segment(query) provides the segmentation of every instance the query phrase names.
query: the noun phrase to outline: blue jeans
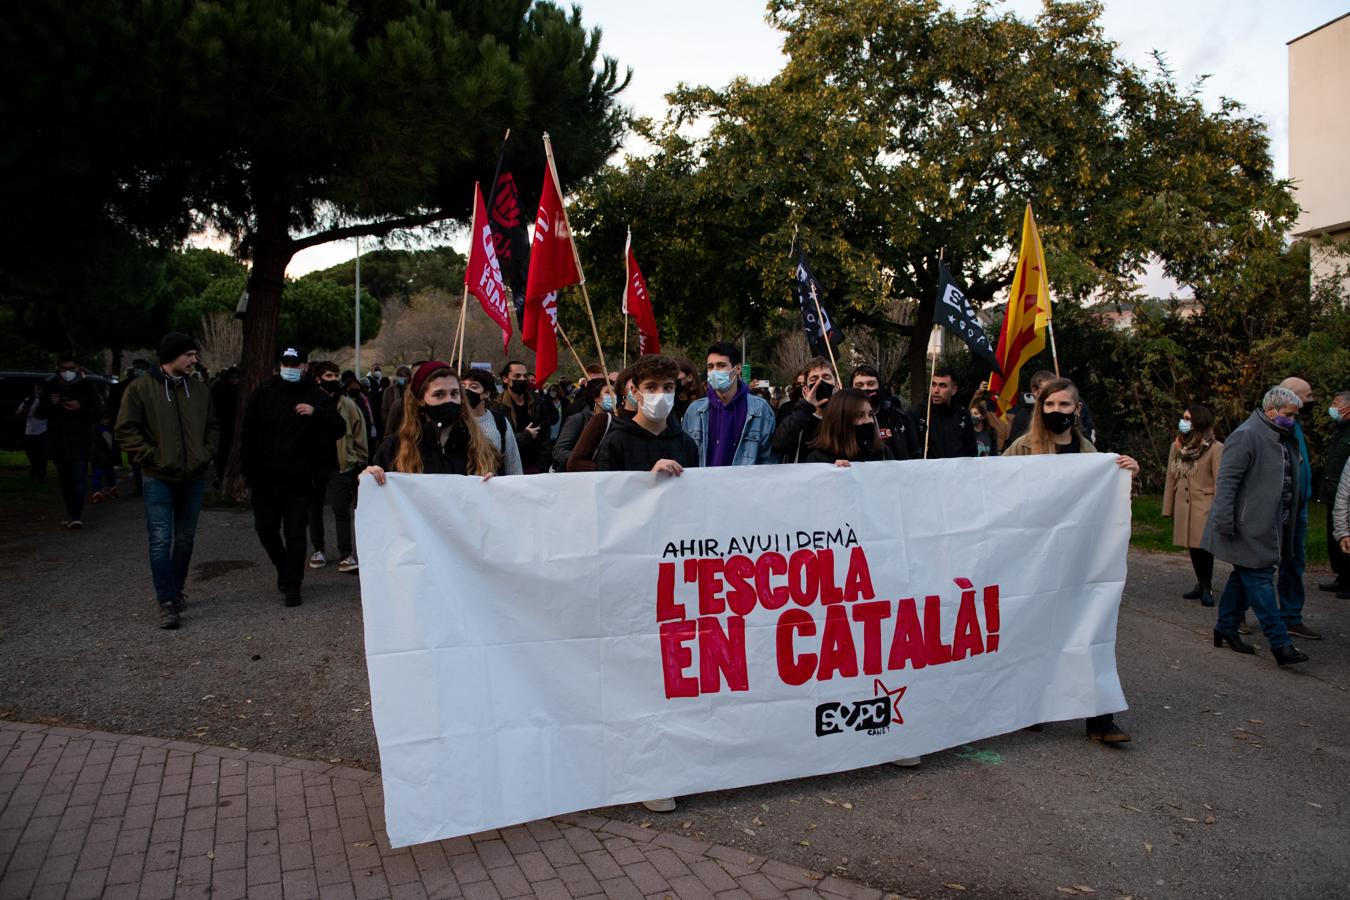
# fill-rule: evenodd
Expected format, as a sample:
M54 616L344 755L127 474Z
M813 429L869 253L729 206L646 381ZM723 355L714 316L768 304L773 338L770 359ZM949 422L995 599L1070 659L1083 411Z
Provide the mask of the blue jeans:
M1249 605L1254 609L1271 649L1291 645L1291 640L1279 611L1275 587L1276 566L1249 568L1234 565L1218 604L1218 615L1215 630L1227 635L1236 635Z
M176 602L186 581L194 545L196 527L203 500L204 478L180 482L171 482L144 477L143 496L149 542L149 559L157 602L162 605Z
M1303 577L1305 569L1308 524L1308 505L1305 501L1297 515L1292 546L1284 546L1278 570L1278 589L1279 611L1287 627L1302 624L1302 611L1306 598Z

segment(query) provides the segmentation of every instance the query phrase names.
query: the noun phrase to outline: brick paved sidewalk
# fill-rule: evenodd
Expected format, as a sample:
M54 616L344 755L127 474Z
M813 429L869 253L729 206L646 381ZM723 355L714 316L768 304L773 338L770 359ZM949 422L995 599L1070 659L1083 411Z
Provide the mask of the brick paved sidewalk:
M0 898L132 898L209 897L220 900L245 897L328 898L433 897L484 900L533 896L548 898L592 897L619 900L761 900L817 897L880 900L881 892L736 850L582 813L393 851L383 830L383 799L377 774L310 761L158 739L0 721Z

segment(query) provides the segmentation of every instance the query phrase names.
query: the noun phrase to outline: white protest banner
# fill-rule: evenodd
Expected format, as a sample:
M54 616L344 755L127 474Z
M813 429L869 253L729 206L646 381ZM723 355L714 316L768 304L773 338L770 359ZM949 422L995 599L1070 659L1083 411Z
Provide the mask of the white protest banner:
M676 478L645 473L585 473L480 479L456 476L391 476L383 488L363 478L357 517L367 657L390 840L396 846L467 834L572 811L844 770L932 752L1039 723L1124 710L1115 662L1115 633L1130 527L1129 478L1106 453L1065 456L694 470Z

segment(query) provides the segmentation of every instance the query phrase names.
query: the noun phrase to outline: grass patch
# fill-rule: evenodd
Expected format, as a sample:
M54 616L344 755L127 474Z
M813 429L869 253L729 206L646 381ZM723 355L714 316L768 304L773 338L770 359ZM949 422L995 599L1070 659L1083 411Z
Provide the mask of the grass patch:
M59 494L59 482L55 467L49 462L47 468L47 480L43 482L33 482L29 477L29 462L24 452L20 450L0 450L0 497L15 498L30 496L36 497Z
M1133 497L1133 525L1130 545L1135 548L1157 552L1186 553L1185 549L1172 544L1173 520L1162 517L1162 496L1154 494L1146 494ZM1306 551L1308 565L1326 566L1328 562L1326 543L1326 508L1324 504L1313 502L1309 511L1309 528Z

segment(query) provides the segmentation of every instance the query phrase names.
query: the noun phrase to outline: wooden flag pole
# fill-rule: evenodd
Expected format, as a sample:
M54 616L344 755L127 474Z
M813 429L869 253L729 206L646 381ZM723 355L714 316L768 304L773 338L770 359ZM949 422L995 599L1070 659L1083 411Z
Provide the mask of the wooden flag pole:
M818 317L817 322L823 341L826 345L832 368L835 374L836 386L842 390L843 386L841 378L835 359L831 342L828 334L824 329L823 314L818 295L814 297Z
M557 332L562 338L568 349L572 354L582 376L585 377L585 367L562 327L560 321L555 321L555 327Z
M930 383L927 393L928 397L924 433L924 459L928 459L929 449L929 441L932 424L932 382L935 377L936 367L939 353L931 352L932 336L939 333L941 326L935 324L929 341L931 362L930 369Z
M625 263L625 277L624 290L622 295L621 306L624 322L623 361L623 368L627 369L628 361L629 314L627 307L627 298L632 276L629 267L629 259L631 244L631 226L628 230L624 255Z
M464 288L463 296L450 359L451 365L458 372L458 366L462 361L462 343L465 331L465 317L467 305L468 289L467 283Z
M601 365L608 372L607 366L598 333L598 328L589 298L581 263L567 213L565 203L561 202L563 196L558 178L549 135L546 131L543 136L549 173L553 181L559 197L564 221L568 232L568 239L572 248L577 270L581 276L580 287L588 315ZM582 369L584 375L584 365Z

